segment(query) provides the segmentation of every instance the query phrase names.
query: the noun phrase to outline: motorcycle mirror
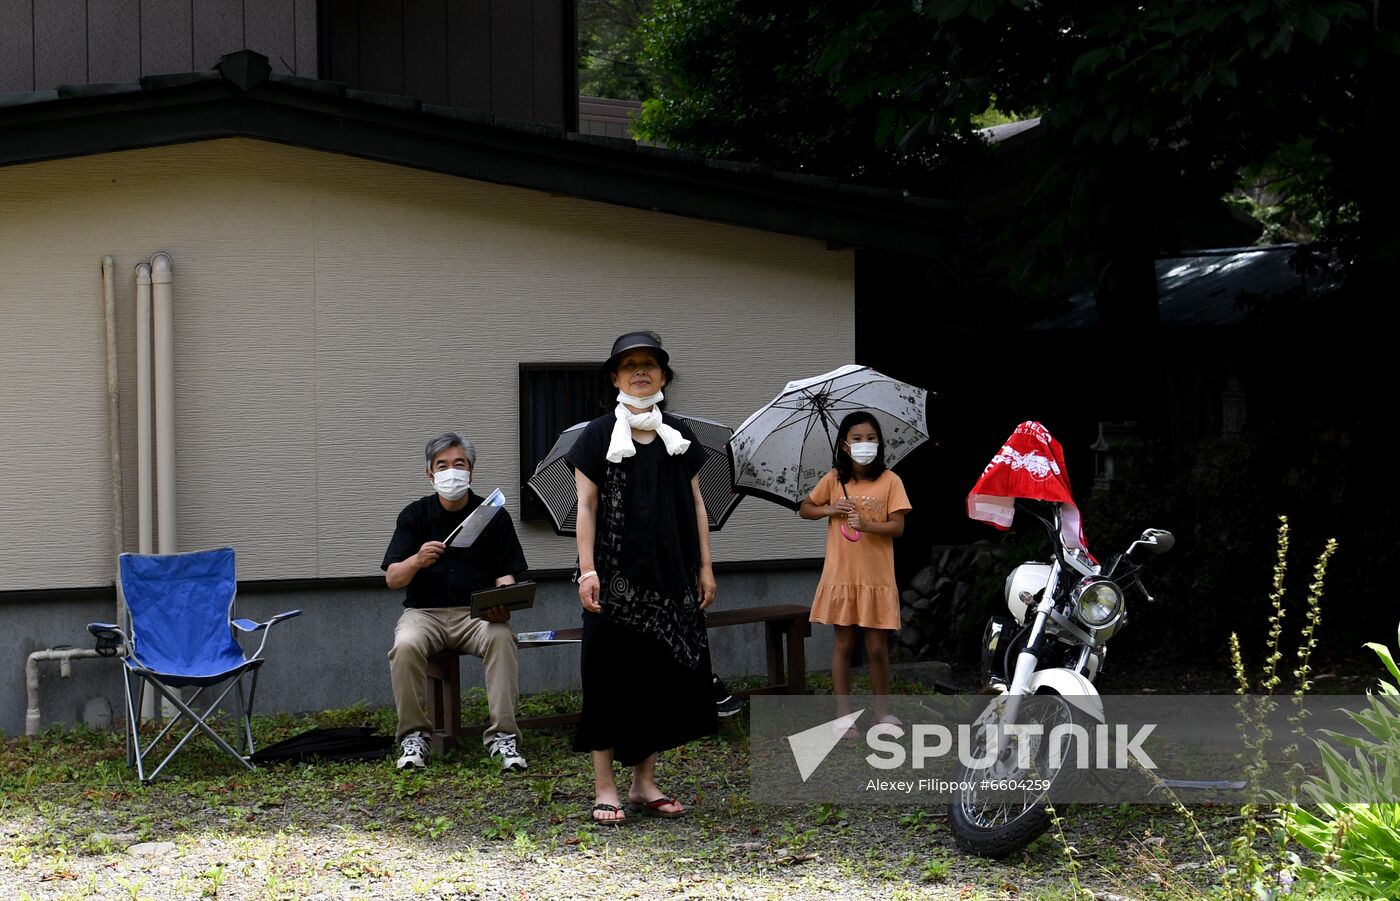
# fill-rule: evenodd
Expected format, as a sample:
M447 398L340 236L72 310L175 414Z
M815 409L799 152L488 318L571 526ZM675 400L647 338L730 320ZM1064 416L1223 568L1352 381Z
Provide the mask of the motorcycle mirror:
M1166 553L1174 547L1175 539L1172 533L1165 530L1148 528L1142 534L1140 542L1148 547L1153 553L1159 554Z

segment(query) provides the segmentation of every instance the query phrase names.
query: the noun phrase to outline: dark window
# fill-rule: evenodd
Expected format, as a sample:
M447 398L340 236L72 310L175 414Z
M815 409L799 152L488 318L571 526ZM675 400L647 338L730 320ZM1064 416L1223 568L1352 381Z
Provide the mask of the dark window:
M584 363L520 363L520 449L522 517L526 521L548 520L548 515L540 501L525 484L539 463L548 453L561 433L570 426L596 418L604 411L604 400L611 392L597 362Z

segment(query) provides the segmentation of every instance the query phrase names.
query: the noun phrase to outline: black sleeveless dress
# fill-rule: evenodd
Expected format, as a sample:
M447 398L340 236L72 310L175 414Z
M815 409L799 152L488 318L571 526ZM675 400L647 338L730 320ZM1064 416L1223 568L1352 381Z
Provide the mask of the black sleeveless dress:
M697 584L700 566L699 533L690 481L705 461L705 452L685 423L663 414L663 420L692 442L686 453L669 456L660 437L636 447L636 455L613 465L604 458L616 418L610 413L588 424L565 458L600 488L593 559L600 578L600 614L583 612L582 668L583 708L574 746L575 751L614 750L614 759L625 766L717 731L717 716L712 696L710 655Z

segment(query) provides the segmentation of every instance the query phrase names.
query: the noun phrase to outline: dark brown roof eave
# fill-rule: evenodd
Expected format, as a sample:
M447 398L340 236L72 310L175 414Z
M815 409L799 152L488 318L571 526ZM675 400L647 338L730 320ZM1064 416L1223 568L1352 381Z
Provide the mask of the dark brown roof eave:
M225 57L218 70L154 77L126 85L84 85L41 94L0 96L0 166L229 137L249 137L474 179L828 241L835 245L871 248L926 257L942 256L963 214L960 205L886 189L874 189L610 139L595 139L544 126L496 121L489 114L424 105L413 98L350 91L335 83L261 74L258 55L243 51Z

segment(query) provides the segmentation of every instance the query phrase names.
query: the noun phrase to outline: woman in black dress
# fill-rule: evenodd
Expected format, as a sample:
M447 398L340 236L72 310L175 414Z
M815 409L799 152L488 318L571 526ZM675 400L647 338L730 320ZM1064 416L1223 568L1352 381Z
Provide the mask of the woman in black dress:
M615 824L625 819L613 769L614 760L634 770L626 798L632 811L671 819L684 814L684 807L657 786L654 776L657 753L718 731L703 610L713 602L716 588L711 563L706 512L697 481L705 452L684 423L659 411L663 388L674 378L668 356L654 332L633 332L617 338L605 368L619 393L616 410L588 424L566 457L574 469L578 498L577 534L579 595L583 608L582 674L583 708L574 750L592 752L595 780L594 821Z

